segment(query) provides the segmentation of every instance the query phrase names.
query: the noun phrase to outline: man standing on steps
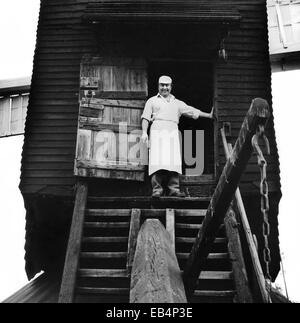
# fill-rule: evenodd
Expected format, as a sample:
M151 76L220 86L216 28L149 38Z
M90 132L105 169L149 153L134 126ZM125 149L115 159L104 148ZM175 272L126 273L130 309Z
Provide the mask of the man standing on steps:
M181 115L195 119L201 117L213 119L214 108L208 113L203 112L177 99L171 94L172 86L172 79L168 76L160 76L158 83L158 94L147 100L142 116L142 134L141 141L149 146L149 176L151 176L152 193L152 197L161 197L168 188L168 196L185 197L184 193L180 191L179 180L179 176L182 172L180 145L180 140L178 128L179 119ZM150 141L147 134L150 121L153 122L150 129Z

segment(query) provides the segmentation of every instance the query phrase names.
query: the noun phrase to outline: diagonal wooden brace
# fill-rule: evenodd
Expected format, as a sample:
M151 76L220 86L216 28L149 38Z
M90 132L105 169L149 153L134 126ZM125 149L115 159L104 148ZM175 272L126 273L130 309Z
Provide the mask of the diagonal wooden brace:
M209 205L201 228L198 233L187 262L183 276L187 297L193 296L197 280L214 242L218 230L223 221L227 211L233 198L239 182L253 151L251 143L251 140L259 125L265 125L270 115L268 104L266 100L259 98L255 98L252 102L249 110L245 118L230 158L227 160L220 178Z

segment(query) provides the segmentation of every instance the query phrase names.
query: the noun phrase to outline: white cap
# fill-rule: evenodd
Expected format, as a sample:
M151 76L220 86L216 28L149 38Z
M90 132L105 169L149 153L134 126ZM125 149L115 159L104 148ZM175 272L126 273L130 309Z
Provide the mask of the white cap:
M172 83L172 79L168 76L161 76L159 79L158 83L161 84L161 83L164 84L170 84Z

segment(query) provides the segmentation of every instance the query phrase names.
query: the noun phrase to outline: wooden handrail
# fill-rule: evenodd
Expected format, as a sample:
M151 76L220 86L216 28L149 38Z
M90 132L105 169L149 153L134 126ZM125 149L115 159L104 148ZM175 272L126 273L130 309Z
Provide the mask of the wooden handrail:
M239 135L230 158L226 163L218 183L211 200L201 227L197 235L186 265L183 276L186 290L188 297L192 296L200 273L203 269L208 255L212 247L219 228L223 221L229 206L233 198L240 179L253 152L251 141L252 137L256 132L259 125L265 126L270 114L267 101L259 98L257 98L252 101L251 105L242 125Z
M141 223L141 210L139 209L132 209L131 212L131 217L129 235L128 242L127 263L127 269L129 276L131 273L135 253L138 235L140 229Z
M79 182L77 188L74 208L67 250L65 261L64 269L61 286L59 297L59 303L72 303L74 299L75 286L79 261L79 257L82 237L84 218L87 199L88 191L88 186L86 182Z
M248 220L247 216L239 188L236 189L235 196L242 226L247 241L248 247L252 262L254 271L254 278L258 287L259 291L260 301L264 303L268 303L269 301L268 293L267 293L265 280L261 265L259 259L255 243ZM232 152L232 148L230 144L227 143L226 136L223 128L221 128L221 135L224 149L225 153L226 159L229 159Z
M224 222L227 237L228 241L228 251L230 260L232 265L233 277L235 283L236 293L235 301L238 303L253 303L253 298L250 289L245 263L243 255L241 242L239 232L236 216L234 210L230 207L225 217Z

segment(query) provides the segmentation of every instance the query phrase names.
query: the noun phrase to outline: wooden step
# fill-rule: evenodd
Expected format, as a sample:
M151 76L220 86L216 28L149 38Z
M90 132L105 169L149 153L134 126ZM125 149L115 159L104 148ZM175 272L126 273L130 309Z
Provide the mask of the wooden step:
M195 238L198 232L202 227L202 224L198 223L191 223L191 221L189 221L185 223L180 223L176 222L175 227L175 233L176 237L181 238L182 237L191 238ZM222 224L220 227L220 228L217 235L218 238L223 238L225 235L225 226Z
M176 237L176 243L184 243L193 244L195 241L196 237ZM216 244L226 244L227 242L227 238L216 238L214 242Z
M126 269L106 269L100 268L98 269L92 268L88 269L80 269L78 272L77 282L77 286L81 287L98 288L130 288L130 276Z
M197 290L194 292L194 296L201 297L217 297L219 298L224 297L234 297L236 293L234 290L225 290L221 291L213 290Z
M207 259L212 260L216 260L221 259L219 260L229 259L229 257L228 253L210 253ZM188 258L190 254L188 253L176 253L178 259L188 259Z
M114 252L110 250L106 251L101 251L101 252L93 250L94 251L88 250L83 250L80 255L80 269L125 269L127 260L127 251L124 247L123 251L114 251Z
M184 202L182 201L193 202L210 202L211 198L212 197L183 197L185 198L179 197L173 197L163 196L158 199L154 198L151 197L153 196L127 196L119 197L121 196L114 197L110 196L106 197L89 196L87 201L96 202L125 202L133 202L131 201L139 202L143 202L145 203L151 201L149 202L158 201L166 201L170 202L173 201L177 201Z
M85 228L102 228L100 229L106 228L104 229L111 228L115 229L120 228L129 228L130 224L129 222L85 222L84 225Z
M201 271L200 276L199 274L199 279L204 280L232 280L233 271ZM180 272L183 273L183 271Z
M203 270L206 271L228 271L232 270L232 266L229 257L228 253L223 253L217 252L219 253L213 253L211 252L208 256L204 264ZM179 265L182 270L185 268L190 253L178 253L179 252L176 253Z
M191 235L190 237L177 237L175 241L175 248L176 252L181 253L190 253L193 245L195 241L195 235ZM216 238L214 243L210 252L215 253L219 253L228 252L227 239L225 238Z
M119 295L128 295L130 291L130 289L128 288L104 288L82 287L77 287L77 292L81 294L107 294L112 295L110 294Z
M129 275L127 270L123 269L80 269L78 273L79 273L79 277L84 278L84 277L103 278L129 278Z
M200 274L199 279L206 280L231 280L232 278L232 271L202 271Z
M231 290L195 290L194 294L190 301L192 303L234 303L234 298L236 294L236 292L237 291L229 289Z
M130 217L131 215L131 209L87 209L85 214L88 216L103 217L109 217L113 216L122 217Z
M111 258L127 258L127 252L81 252L80 256L82 257L80 258L92 258L96 259Z
M84 237L82 241L81 250L83 252L127 252L128 246L128 236L118 237L114 236L102 237L97 237L91 236L93 237Z
M201 224L197 224L183 223L176 223L175 226L177 229L186 229L199 230L202 226Z
M175 216L178 217L197 217L204 218L206 214L206 209L176 209L175 212Z
M117 237L113 236L115 237L84 237L82 241L84 243L97 243L95 244L102 243L123 243L127 244L128 242L128 237Z
M212 270L210 271L201 271L196 286L196 290L213 290L217 291L226 290L234 290L235 286L234 287L233 275L232 271L218 271Z
M125 209L137 208L144 209L155 209L170 208L179 209L186 208L188 209L195 208L199 209L200 208L206 209L208 207L211 197L187 197L183 198L175 197L163 197L155 199L150 196L137 196L115 197L104 197L88 196L88 208L96 208L100 207L104 209L111 209L115 207L118 209L124 208Z
M128 238L128 234L130 226L130 222L85 222L84 225L84 232L83 234L84 238L89 237L105 237L118 236L116 235L123 236L127 236Z
M164 219L166 215L166 210L165 208L163 209L141 209L141 214L144 219L147 218L157 218L161 219L162 218Z

